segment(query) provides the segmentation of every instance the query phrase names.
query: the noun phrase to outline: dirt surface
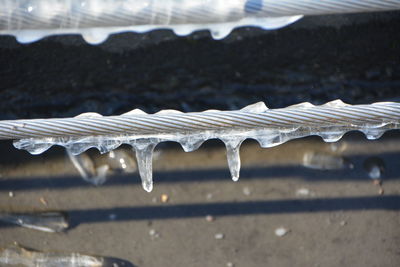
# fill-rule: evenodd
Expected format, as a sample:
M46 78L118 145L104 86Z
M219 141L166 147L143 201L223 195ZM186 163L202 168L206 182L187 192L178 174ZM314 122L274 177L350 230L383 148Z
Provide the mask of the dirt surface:
M274 148L262 149L253 141L246 141L241 150L243 168L240 181L234 184L230 179L222 143L208 142L197 151L185 154L177 144L165 144L157 147L154 163L155 189L149 194L141 188L138 174L113 175L103 186L96 187L84 182L62 148L56 147L39 156L30 156L27 152L14 150L10 141L0 141L0 211L62 210L69 214L70 228L64 233L45 233L4 223L0 223L0 249L16 241L24 246L43 251L75 252L113 257L127 261L126 266L400 266L400 132L392 131L376 141L367 141L361 133L349 133L338 144L328 144L314 137L292 141ZM264 99L272 109L309 100L316 104L339 98L348 103L367 103L400 99L400 45L398 35L400 20L399 13L335 16L307 18L290 27L270 32L246 28L237 30L225 41L213 41L205 31L181 39L166 31L155 32L143 35L123 34L115 36L101 46L85 45L78 36L51 37L29 45L18 45L12 37L0 37L0 119L76 116L87 111L111 115L137 108L150 112L171 108L187 111L197 111L210 108L235 109ZM370 158L383 162L382 187L374 184L368 176ZM321 163L321 158L329 158L325 163L334 170L306 169L303 159L311 153ZM93 150L89 152L96 162L104 162L108 159ZM287 229L285 236L277 236L275 232L279 228ZM124 148L130 159L135 160L128 146Z
M14 242L33 248L46 251L77 251L82 253L115 257L129 262L135 266L229 266L230 262L236 266L397 266L400 261L400 203L400 171L398 163L400 156L400 136L398 132L387 133L380 141L368 141L359 133L347 135L339 144L326 144L318 138L307 138L287 143L275 148L261 149L255 142L247 141L241 151L243 162L242 177L236 184L230 180L222 144L210 142L196 152L185 153L175 145L162 146L157 149L154 162L155 174L155 190L150 194L141 189L138 174L112 176L103 186L95 187L84 182L61 148L53 148L42 156L29 157L26 152L13 150L8 143L1 143L2 151L7 151L7 158L1 158L0 199L3 211L48 210L61 210L67 212L70 218L70 228L65 233L51 234L0 223L0 246L4 247ZM330 166L341 166L340 170L318 170L302 167L304 155L309 152L336 157ZM385 194L379 195L379 186L373 184L364 165L370 157L378 157L385 163L382 187ZM276 236L275 231L282 226L289 231L282 237ZM343 156L350 164L339 164ZM169 201L161 202L162 195L167 195Z

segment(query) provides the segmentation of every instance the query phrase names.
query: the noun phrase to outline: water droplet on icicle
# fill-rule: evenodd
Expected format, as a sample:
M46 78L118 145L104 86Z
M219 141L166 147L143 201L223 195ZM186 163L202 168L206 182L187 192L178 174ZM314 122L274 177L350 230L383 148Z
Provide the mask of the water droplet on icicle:
M362 131L365 135L368 140L375 140L380 138L385 132L385 130L379 129L367 129Z
M229 169L231 174L232 180L236 182L239 180L241 163L240 156L240 147L243 141L243 139L239 139L235 138L237 139L222 139L225 144L227 152L227 158Z
M152 163L153 153L156 143L148 142L149 143L139 144L133 144L134 149L135 149L139 172L142 182L143 189L148 192L151 192L153 188L152 167Z
M182 138L178 141L181 145L185 152L191 152L196 150L203 144L206 139L207 138L189 137L185 137L183 138Z
M336 142L340 140L343 137L344 133L345 132L336 132L328 133L324 132L319 134L321 136L324 141L324 142L328 142L328 143L332 142Z

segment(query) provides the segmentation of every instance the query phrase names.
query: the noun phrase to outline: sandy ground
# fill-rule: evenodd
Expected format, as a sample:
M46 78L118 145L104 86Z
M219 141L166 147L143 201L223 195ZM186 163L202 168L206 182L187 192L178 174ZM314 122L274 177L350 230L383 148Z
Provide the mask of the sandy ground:
M95 187L84 182L61 148L54 148L42 156L34 157L28 156L26 152L14 150L9 142L1 143L2 151L9 156L1 158L0 199L4 210L61 210L67 212L70 218L70 228L64 233L50 234L1 223L0 234L0 246L4 247L15 242L37 250L75 252L114 257L125 260L135 266L369 266L398 266L400 259L400 184L399 180L400 136L398 132L389 132L379 141L368 141L359 133L348 134L338 144L327 144L314 137L293 141L275 148L261 149L256 142L246 141L241 150L243 166L241 180L236 183L230 180L223 146L217 142L208 142L196 152L185 153L175 143L158 147L154 162L155 174L155 190L147 194L140 186L138 174L112 176L103 186ZM384 163L383 183L384 195L379 195L379 186L373 184L364 166L365 161L372 157L379 157ZM306 168L302 165L304 154L311 152L335 157L327 166L342 168L334 170L318 170ZM289 231L280 238L274 231L282 226ZM167 202L160 201L163 193L169 197ZM305 194L299 194L300 189L307 189ZM344 156L346 164L339 163ZM222 235L222 239L215 238Z

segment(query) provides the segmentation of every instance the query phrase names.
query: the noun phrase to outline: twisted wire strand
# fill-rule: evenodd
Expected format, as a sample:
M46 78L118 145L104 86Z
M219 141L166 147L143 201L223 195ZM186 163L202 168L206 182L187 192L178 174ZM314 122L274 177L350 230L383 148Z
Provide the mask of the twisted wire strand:
M188 134L204 131L228 131L233 129L246 130L276 128L309 127L315 129L331 127L363 128L364 129L380 127L382 125L391 124L393 129L398 129L400 125L400 103L384 102L367 105L349 105L337 101L318 106L314 106L310 104L297 105L279 109L266 109L262 111L249 107L236 111L209 111L189 113L183 113L176 111L164 111L154 114L146 114L142 112L132 112L116 116L102 116L98 114L85 114L72 118L48 119L16 120L0 121L0 139L19 139L30 138L63 137L110 136L126 135L167 134L175 134L179 133Z
M33 29L78 29L98 27L117 27L141 25L168 25L212 23L231 22L250 17L276 17L298 15L317 15L337 13L349 13L394 10L400 9L400 0L272 0L237 0L233 1L223 0L213 0L209 1L197 0L97 0L60 0L56 1L46 0L30 0L26 1L0 0L0 31L7 31Z

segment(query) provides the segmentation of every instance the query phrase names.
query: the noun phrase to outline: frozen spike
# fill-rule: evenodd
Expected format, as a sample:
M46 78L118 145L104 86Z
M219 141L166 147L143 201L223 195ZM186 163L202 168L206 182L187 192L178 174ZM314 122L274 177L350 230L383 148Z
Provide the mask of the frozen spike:
M79 115L76 116L76 118L95 118L104 117L101 114L93 112L86 112L88 113L83 113Z
M150 192L151 192L153 188L152 169L152 162L153 152L156 145L157 144L151 143L148 144L139 146L135 145L134 149L135 149L139 172L142 181L142 185L145 191Z
M338 141L343 137L344 133L342 132L338 133L321 133L319 134L322 138L324 141L325 142L336 142Z
M163 115L178 114L182 114L182 112L177 110L167 109L169 110L162 110L154 114L159 115Z
M258 113L266 112L268 109L264 102L261 101L254 104L249 105L241 109L241 111L245 112Z
M334 107L342 107L350 105L345 103L342 100L338 99L336 100L334 100L327 103L321 106Z
M238 139L232 139L226 140L228 139L223 139L224 142L227 150L227 158L229 169L231 174L232 180L236 182L239 180L241 163L240 156L240 145L242 144L243 140L244 139L240 139L236 138Z

